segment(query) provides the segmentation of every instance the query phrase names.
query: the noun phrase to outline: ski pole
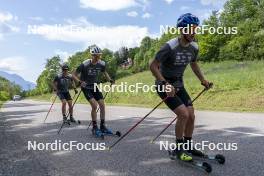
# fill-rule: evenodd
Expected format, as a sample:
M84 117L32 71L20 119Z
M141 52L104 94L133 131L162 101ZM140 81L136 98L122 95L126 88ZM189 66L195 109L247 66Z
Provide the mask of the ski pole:
M173 121L176 121L177 117L175 117L161 132L154 138L150 141L150 143L154 143L158 137L162 135L170 126L171 125L175 122ZM192 101L193 104L203 93L211 88L213 84L211 83L210 82L210 87L208 88L204 88Z
M158 104L147 114L142 118L133 126L123 135L114 143L109 147L108 146L108 150L110 150L117 144L126 136L134 129L145 119L155 110L169 97L167 97L165 98Z
M48 112L47 113L46 118L45 116L44 122L44 124L46 120L55 102L57 98L57 94L53 101L50 107Z
M104 101L106 97L109 92L106 92L103 98ZM92 121L90 121L90 122L87 129L88 130L92 123ZM100 108L97 108L96 113L98 112ZM112 83L111 82L110 87L112 87Z
M72 107L73 108L77 101L81 93L81 91L80 91L75 100ZM58 133L59 135L65 123L64 121L63 121L59 130L58 129ZM67 116L66 116L67 118L69 117ZM69 115L69 114L68 113L68 115Z

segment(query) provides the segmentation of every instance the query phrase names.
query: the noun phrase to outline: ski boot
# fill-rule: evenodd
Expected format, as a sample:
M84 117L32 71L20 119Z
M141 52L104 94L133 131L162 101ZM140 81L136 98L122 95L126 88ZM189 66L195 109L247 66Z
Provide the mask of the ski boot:
M113 132L107 128L103 125L101 126L100 127L101 132L107 135L113 135Z
M104 139L104 135L98 127L93 127L92 132L93 135L99 138Z
M64 117L63 115L63 124L67 124L70 125L70 123L65 115Z
M70 122L75 123L76 123L76 120L72 117L74 116L70 116Z
M182 148L182 144L177 144L177 148L175 150L171 151L169 151L170 158L173 160L179 159L179 160L187 162L192 161L192 157L189 155L188 155L187 151L186 151Z

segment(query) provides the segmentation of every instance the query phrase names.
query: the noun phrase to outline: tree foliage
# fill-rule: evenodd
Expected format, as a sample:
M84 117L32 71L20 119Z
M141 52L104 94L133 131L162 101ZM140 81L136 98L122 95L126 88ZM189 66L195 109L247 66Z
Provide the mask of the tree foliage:
M5 101L11 99L14 95L21 94L21 87L13 83L12 83L6 79L1 77L0 78L0 101Z

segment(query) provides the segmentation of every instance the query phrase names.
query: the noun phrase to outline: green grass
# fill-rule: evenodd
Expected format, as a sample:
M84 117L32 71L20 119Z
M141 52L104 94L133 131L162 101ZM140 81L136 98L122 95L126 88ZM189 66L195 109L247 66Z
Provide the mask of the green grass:
M5 101L1 101L0 99L0 108L1 108L4 102Z
M237 111L242 112L246 111L251 112L264 112L264 62L258 61L237 62L233 61L224 61L226 62L214 63L200 63L202 69L207 79L214 83L214 88L202 95L194 104L196 108L202 110ZM142 91L137 93L123 93L113 92L109 94L106 100L107 104L149 107L155 106L160 100L156 93L148 92L150 93L143 93ZM191 97L195 97L203 88L198 80L189 67L188 68L185 73L184 79L186 87ZM154 84L154 79L152 75L149 71L144 71L146 72L138 73L115 81L117 85L122 82L126 82L129 84L134 84L138 82L150 85ZM52 95L48 94L46 95L31 97L39 100L49 100ZM78 102L86 103L85 97L81 96Z

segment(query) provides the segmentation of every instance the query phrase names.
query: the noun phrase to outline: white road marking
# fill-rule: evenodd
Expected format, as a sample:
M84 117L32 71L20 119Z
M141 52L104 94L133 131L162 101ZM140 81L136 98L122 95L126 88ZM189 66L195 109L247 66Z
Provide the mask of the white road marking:
M260 136L264 137L264 134L253 133L243 132L239 131L227 130L221 130L223 131L232 133L236 133L249 135L254 136Z

